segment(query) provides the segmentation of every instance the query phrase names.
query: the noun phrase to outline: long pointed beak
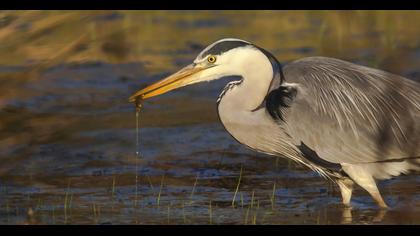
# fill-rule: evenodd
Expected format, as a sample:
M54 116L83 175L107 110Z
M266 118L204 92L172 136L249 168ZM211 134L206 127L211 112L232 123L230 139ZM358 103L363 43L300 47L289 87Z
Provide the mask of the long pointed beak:
M129 98L129 102L135 102L138 97L143 100L152 97L165 93L177 88L182 87L191 83L194 79L194 75L203 70L209 67L204 67L192 64L187 66L175 73L145 88L138 91Z

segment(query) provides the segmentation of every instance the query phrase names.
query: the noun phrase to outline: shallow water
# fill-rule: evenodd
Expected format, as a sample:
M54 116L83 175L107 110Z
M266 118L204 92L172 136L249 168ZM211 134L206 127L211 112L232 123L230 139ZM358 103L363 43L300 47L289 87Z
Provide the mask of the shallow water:
M419 12L320 12L316 11L204 12L179 11L167 12L15 12L0 12L0 39L3 44L0 48L0 217L0 224L273 224L420 224L420 177L416 175L402 176L379 183L384 199L392 208L387 211L380 211L365 191L357 188L353 196L353 210L344 209L341 205L341 197L337 187L305 168L283 159L256 153L235 142L219 123L215 102L226 81L201 84L172 92L144 102L140 116L140 147L136 150L136 126L135 107L126 101L132 93L188 64L203 47L217 39L225 37L238 37L252 41L272 52L284 63L301 57L317 55L337 57L400 74L414 80L420 81L420 29L411 23L420 20ZM140 149L141 159L135 156Z

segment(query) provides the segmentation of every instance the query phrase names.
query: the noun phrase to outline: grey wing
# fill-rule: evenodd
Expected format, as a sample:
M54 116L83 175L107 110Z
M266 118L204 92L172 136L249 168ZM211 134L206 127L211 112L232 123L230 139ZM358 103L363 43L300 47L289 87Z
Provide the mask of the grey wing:
M294 100L290 107L285 111L285 129L292 138L296 145L304 144L314 150L321 158L333 163L367 163L400 159L420 156L420 147L419 143L420 131L419 121L420 115L420 84L396 75L379 70L362 66L336 59L321 57L310 57L287 64L283 69L286 82L281 86L287 86L295 88L297 92Z

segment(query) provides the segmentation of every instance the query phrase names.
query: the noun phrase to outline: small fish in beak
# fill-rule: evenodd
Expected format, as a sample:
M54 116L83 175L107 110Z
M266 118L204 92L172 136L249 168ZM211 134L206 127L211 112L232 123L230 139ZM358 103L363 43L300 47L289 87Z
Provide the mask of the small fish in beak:
M142 106L143 99L142 96L137 96L136 98L135 96L135 101L136 111L139 112L140 112L140 110Z
M136 155L139 159L141 156L139 148L139 136L140 138L139 131L139 127L140 119L139 117L142 105L142 100L143 102L142 96L139 96L135 98L136 114Z

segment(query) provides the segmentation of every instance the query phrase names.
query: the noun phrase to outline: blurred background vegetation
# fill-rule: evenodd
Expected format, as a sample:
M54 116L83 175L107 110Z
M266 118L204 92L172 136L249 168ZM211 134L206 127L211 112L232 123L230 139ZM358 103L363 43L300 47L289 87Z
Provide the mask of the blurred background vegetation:
M409 52L420 47L420 28L417 23L420 19L420 11L321 11L305 10L303 11L4 11L0 12L0 65L47 65L73 62L104 61L112 63L121 63L133 61L140 61L146 63L149 69L155 71L167 68L175 54L179 57L191 58L192 54L214 41L224 37L236 37L251 41L273 52L282 61L296 59L306 50L308 54L339 57L344 59L363 58L368 65L386 67L398 72L399 63L410 64Z

